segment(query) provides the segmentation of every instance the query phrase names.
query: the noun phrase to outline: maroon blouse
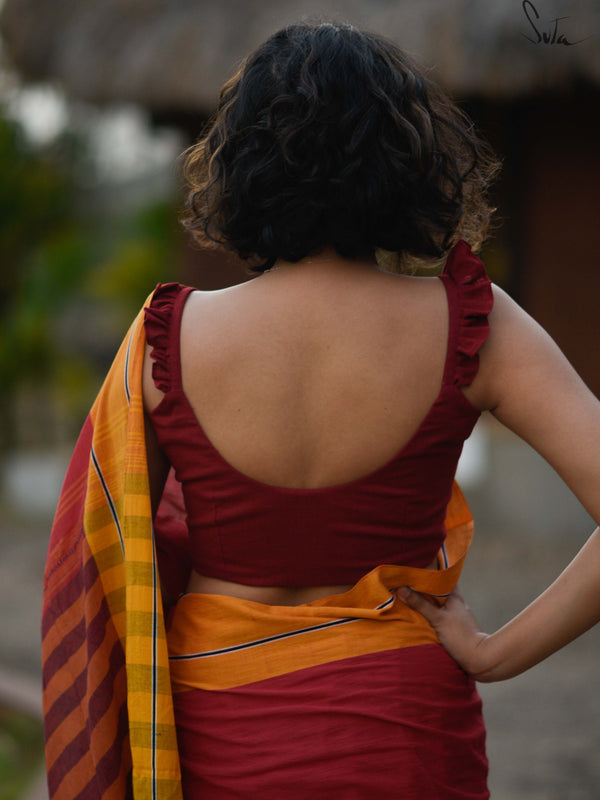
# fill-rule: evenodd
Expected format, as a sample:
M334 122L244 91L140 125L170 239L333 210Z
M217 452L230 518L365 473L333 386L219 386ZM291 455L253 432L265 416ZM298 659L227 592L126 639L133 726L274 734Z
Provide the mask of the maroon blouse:
M487 318L493 302L491 286L483 265L463 240L450 251L441 279L446 288L449 308L449 335L446 362L440 393L412 438L390 461L362 478L337 486L307 489L274 487L246 476L225 461L206 436L183 392L180 359L180 322L185 302L193 288L172 283L158 286L146 315L146 336L153 349L153 379L164 396L150 417L158 439L182 486L188 518L192 566L203 575L250 585L291 586L351 584L377 565L385 563L424 567L434 559L445 538L444 517L460 452L479 415L460 390L471 383L478 370L478 351L489 333Z

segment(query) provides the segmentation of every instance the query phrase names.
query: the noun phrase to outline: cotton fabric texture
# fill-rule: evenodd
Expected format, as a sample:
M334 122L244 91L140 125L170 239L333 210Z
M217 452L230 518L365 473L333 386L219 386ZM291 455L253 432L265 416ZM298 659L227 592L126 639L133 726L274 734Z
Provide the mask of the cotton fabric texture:
M444 521L460 451L481 413L462 393L478 371L478 351L489 333L487 315L493 304L491 285L481 262L463 240L451 250L440 278L446 293L448 314L446 358L439 393L409 441L386 463L366 475L346 483L316 489L275 486L256 481L227 462L205 432L184 391L180 352L181 318L192 289L178 284L159 285L146 312L146 337L151 348L153 381L164 397L149 415L158 441L182 484L190 538L190 559L196 571L203 575L248 585L293 586L351 585L382 563L421 567L431 564L446 537Z
M392 588L408 584L442 602L456 584L472 537L472 519L460 490L455 485L447 516L448 539L439 555L439 570L383 565L364 576L349 592L294 607L274 606L215 595L183 594L174 610L168 635L175 708L185 797L218 800L241 798L339 798L343 800L374 800L384 795L407 800L484 800L488 798L484 724L475 684L443 650L427 621L396 598Z
M141 313L126 337L81 432L65 480L53 526L45 570L42 627L43 695L48 783L51 800L125 800L180 800L182 795L163 614L153 535L145 446L141 381L145 339Z
M301 797L376 798L384 791L393 798L486 799L485 735L479 699L472 682L443 651L425 620L394 598L393 587L408 584L441 602L456 584L472 534L472 519L458 487L452 486L436 570L382 563L360 578L350 592L296 607L269 606L225 597L183 594L173 611L167 636L162 610L159 571L173 592L185 585L191 560L178 496L167 491L153 532L145 447L141 380L145 338L142 312L125 339L80 435L65 481L51 536L44 582L42 655L48 780L51 800L124 800L156 800ZM457 350L457 370L476 371L476 352L482 341L481 331L473 339L466 357ZM481 325L481 303L470 316Z

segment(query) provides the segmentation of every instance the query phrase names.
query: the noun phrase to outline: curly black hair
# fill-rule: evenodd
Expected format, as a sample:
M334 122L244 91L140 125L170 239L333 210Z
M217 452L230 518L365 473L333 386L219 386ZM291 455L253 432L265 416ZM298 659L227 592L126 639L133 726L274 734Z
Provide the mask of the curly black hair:
M381 250L397 254L399 265L412 257L440 259L460 236L477 248L483 241L492 210L486 200L486 191L499 166L489 147L479 138L467 116L389 39L342 24L294 24L276 33L249 55L233 78L224 85L215 116L198 143L186 152L184 175L190 187L183 223L201 244L213 243L234 251L257 271L269 269L279 259L294 262L330 246L345 258L362 257Z

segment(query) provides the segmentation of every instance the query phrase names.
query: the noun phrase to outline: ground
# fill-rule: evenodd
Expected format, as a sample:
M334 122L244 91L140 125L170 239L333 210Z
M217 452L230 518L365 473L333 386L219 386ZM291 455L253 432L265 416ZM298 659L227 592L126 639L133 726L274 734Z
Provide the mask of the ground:
M488 732L488 754L490 762L490 788L492 800L596 800L600 795L600 760L598 756L600 741L600 626L524 675L502 683L479 685ZM550 543L528 540L525 534L509 535L482 530L476 536L461 583L463 592L485 630L493 630L509 619L550 583L572 557L583 540L574 538L570 541L553 539Z

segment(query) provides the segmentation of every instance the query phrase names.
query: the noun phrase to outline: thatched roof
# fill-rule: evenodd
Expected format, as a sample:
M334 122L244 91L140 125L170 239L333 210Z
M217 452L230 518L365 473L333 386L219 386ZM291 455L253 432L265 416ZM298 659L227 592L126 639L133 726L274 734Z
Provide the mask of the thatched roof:
M439 81L460 95L514 96L539 89L552 88L582 80L600 84L600 0L536 0L526 6L540 33L553 30L555 17L565 17L557 31L578 45L532 43L537 37L520 0L238 0L5 0L0 22L8 57L27 80L59 82L72 96L95 102L131 101L142 104L153 111L208 111L214 104L220 85L231 73L236 62L277 28L306 16L340 19L390 36L422 62L432 66Z

